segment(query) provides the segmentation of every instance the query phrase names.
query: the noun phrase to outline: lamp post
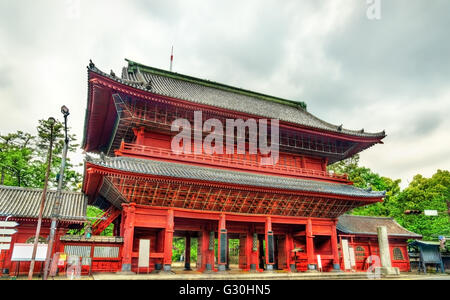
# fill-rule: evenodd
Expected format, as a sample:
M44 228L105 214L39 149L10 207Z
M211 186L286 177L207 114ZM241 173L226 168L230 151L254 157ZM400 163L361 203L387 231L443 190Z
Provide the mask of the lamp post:
M67 132L67 118L70 113L68 108L64 104L61 108L61 112L64 117L64 126L65 136L63 154L62 158L60 171L59 176L56 199L53 207L51 219L51 225L49 238L48 249L46 257L43 278L45 281L48 277L49 270L50 264L50 259L53 251L53 247L59 214L61 201L62 197L62 189L64 173L68 148L69 140Z
M38 218L38 222L36 230L35 239L34 238L33 248L28 277L29 280L32 280L34 270L37 247L39 240L40 232L42 221L43 213L45 205L45 202L47 194L48 180L50 172L52 156L53 140L53 131L56 120L52 117L47 120L50 125L50 144L48 152L46 173L44 182L44 186L42 194L39 212ZM48 248L47 251L48 254Z

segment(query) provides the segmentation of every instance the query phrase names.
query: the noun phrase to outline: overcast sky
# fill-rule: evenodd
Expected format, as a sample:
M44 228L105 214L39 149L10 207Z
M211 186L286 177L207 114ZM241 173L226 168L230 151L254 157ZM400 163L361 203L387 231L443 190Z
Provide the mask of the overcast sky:
M38 118L60 117L59 107L64 104L71 109L70 126L81 142L86 107L87 83L86 66L91 58L99 68L108 73L111 68L119 75L127 57L154 67L169 69L170 46L174 45L174 71L294 100L306 101L310 112L326 121L352 129L363 129L373 132L386 130L385 145L377 145L361 154L362 164L384 176L402 179L404 188L416 173L430 176L438 169L450 169L450 38L450 0L380 0L381 11L376 3L368 4L366 0L220 1L172 1L56 0L52 1L0 0L0 134L21 130L34 133ZM83 157L79 154L73 157L80 162Z

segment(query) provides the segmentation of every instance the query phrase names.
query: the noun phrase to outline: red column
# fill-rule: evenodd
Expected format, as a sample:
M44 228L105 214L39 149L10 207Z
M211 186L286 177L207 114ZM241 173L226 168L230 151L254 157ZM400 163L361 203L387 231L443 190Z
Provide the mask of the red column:
M331 238L331 242L333 258L333 270L336 271L340 271L339 256L338 247L337 234L336 225L337 221L334 221L332 228Z
M288 269L289 272L296 272L295 263L292 258L293 242L292 232L290 232L286 234L285 241L285 248L286 262Z
M224 214L223 213L220 217L219 221L218 232L218 263L219 271L224 271L226 270L227 258L227 236L226 223L226 219Z
M164 266L163 267L164 271L169 272L171 271L172 253L173 242L174 224L174 211L170 209L167 214L167 223L165 231L164 244L164 263L163 261Z
M307 256L308 270L317 270L317 268L315 263L314 242L314 238L312 228L312 222L310 218L307 220L306 231L306 240Z
M258 237L253 227L253 232L248 232L247 235L247 253L246 251L248 266L250 270L250 271L255 272L260 269L259 268L259 262L258 241Z
M266 247L265 251L266 263L266 270L269 271L273 270L273 266L275 261L274 246L275 248L274 242L274 238L272 228L271 217L267 217L266 219L265 226L265 241Z
M189 231L186 235L185 240L185 270L186 270L190 271L191 269L190 265L191 247L191 239Z
M200 249L201 253L201 266L198 271L203 272L210 272L214 270L214 236L211 236L211 231L212 233L210 226L206 226L201 235L201 245Z
M124 241L122 255L122 272L131 272L132 257L133 245L134 227L135 219L135 203L131 203L129 204L123 204L123 212L125 219L123 226L123 231Z

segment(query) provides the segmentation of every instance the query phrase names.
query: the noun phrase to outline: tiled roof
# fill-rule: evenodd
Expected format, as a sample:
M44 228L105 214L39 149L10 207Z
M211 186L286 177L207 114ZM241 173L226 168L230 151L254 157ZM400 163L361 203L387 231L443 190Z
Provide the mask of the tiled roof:
M379 198L384 197L385 192L377 192L360 189L350 185L342 184L338 184L313 180L306 180L289 177L274 176L263 175L254 173L234 171L195 166L183 164L125 157L105 157L104 160L89 158L86 159L93 164L111 169L143 174L147 174L177 178L192 179L204 181L244 185L255 187L274 188L299 191L312 192L369 198Z
M373 138L385 138L385 132L372 133L364 132L364 130L353 130L345 129L340 126L331 124L316 117L306 111L306 106L299 102L278 98L236 88L180 74L146 66L130 61L129 66L124 68L122 74L122 78L105 73L101 71L92 64L89 68L91 71L131 87L163 96L167 96L196 103L240 112L272 119L275 119L312 128L355 136Z
M0 216L8 216L28 218L36 218L38 217L42 194L42 189L35 189L18 187L0 186ZM60 209L60 219L65 220L86 220L87 197L83 194L78 192L73 192L63 191ZM43 218L50 218L55 200L57 195L56 191L48 191L44 209Z
M339 219L337 226L338 230L344 233L351 234L360 234L377 235L377 226L387 226L387 231L389 236L399 236L411 238L420 238L421 235L411 232L404 228L393 219L386 217L358 216L350 215L341 215Z
M61 242L62 241L73 242L89 242L96 243L100 242L105 243L123 243L123 237L111 236L92 236L89 238L87 238L83 235L65 235L60 237Z

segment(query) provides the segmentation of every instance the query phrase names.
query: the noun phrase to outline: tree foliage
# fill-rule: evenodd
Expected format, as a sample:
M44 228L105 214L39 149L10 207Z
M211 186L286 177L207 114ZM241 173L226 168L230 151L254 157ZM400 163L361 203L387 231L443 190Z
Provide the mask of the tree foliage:
M42 188L44 184L48 153L51 138L50 131L50 123L46 120L39 120L36 135L19 131L0 136L0 184L5 185L27 187ZM51 173L49 179L49 187L57 187L57 179L60 169L64 144L64 125L58 120L54 126L53 145L51 169ZM79 190L82 179L82 175L76 171L69 157L66 162L66 166L64 176L64 189ZM76 142L76 135L69 135L69 153L74 151L79 146Z
M359 166L359 155L353 157L329 166L329 170L342 174L348 174L349 180L353 181L355 186L361 188L371 188L376 191L386 191L386 196L383 202L370 205L354 209L350 214L392 217L408 230L421 234L427 240L436 239L438 235L450 235L450 226L449 217L447 213L447 203L450 199L450 172L438 170L431 178L426 178L420 175L416 175L408 187L403 190L400 189L400 179L395 180L390 178L381 176L373 172L368 168ZM422 215L405 215L405 210L437 210L441 213L437 217L433 217Z

